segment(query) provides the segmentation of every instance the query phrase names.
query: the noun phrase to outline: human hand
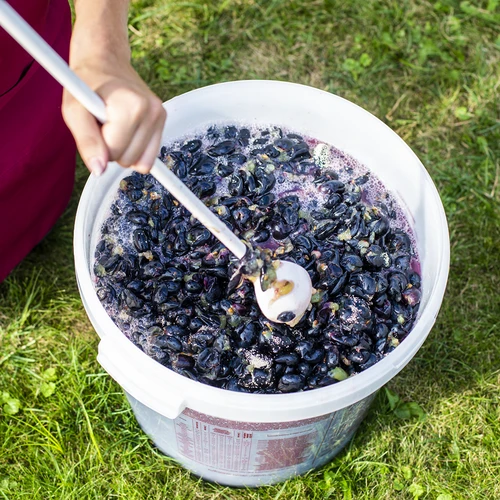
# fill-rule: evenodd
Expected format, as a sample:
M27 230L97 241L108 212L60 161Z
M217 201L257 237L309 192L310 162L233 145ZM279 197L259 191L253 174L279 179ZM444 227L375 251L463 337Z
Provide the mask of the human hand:
M81 156L88 169L96 175L100 175L105 169L108 161L116 161L124 167L131 167L142 173L148 173L158 153L166 114L160 99L152 93L132 67L127 58L119 58L111 54L104 56L100 54L96 55L91 53L82 57L71 57L70 64L75 72L102 98L106 105L107 121L102 127L87 110L65 90L62 109L64 120L74 137Z

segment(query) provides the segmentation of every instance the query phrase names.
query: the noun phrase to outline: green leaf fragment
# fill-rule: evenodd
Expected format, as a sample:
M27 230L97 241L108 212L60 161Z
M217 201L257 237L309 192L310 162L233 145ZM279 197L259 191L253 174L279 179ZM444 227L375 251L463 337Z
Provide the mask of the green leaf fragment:
M394 413L398 418L403 419L407 419L411 418L411 414L406 404L400 404L394 411Z
M456 118L457 118L461 121L464 121L469 119L474 115L468 111L466 107L459 107L455 109L454 113Z
M399 418L404 419L417 418L420 420L425 420L425 412L417 403L413 402L403 403L399 405L394 411L395 415Z
M326 292L322 290L317 290L311 297L311 303L317 303L321 301Z
M363 53L360 57L359 61L361 65L361 66L366 67L370 66L372 63L372 59L367 53Z
M3 410L6 415L14 415L18 413L20 409L21 405L19 400L14 398L9 398L7 401L6 399L3 406Z
M102 277L106 276L106 272L104 268L101 264L97 264L94 269L95 273L97 276Z
M425 492L424 488L420 485L417 483L412 483L408 489L408 491L412 494L414 499L416 500L422 496Z
M340 381L344 380L348 378L348 373L347 375L346 371L339 367L335 367L330 373L331 377L339 381Z
M3 410L5 414L10 415L14 415L18 413L21 407L19 399L11 397L11 396L8 392L4 391L5 392L0 393L0 404L3 404Z
M14 480L10 480L7 478L3 478L5 479L0 480L0 492L4 492L8 490L14 491L18 489L19 487L19 483Z
M254 161L252 160L248 160L245 165L245 169L251 173L253 173L255 170L256 166Z
M342 65L342 66L344 70L350 72L354 79L356 80L362 70L362 68L359 62L351 58L346 58Z
M393 489L397 491L401 491L404 489L404 485L400 480L396 479L395 479L393 483Z
M413 473L410 467L408 466L402 466L401 469L401 471L405 480L409 481L413 477Z
M223 329L225 328L227 323L227 319L225 315L221 315L219 316L220 324L220 328Z
M56 388L56 384L53 382L43 382L40 387L40 390L42 394L46 399L54 394Z
M56 369L52 367L45 370L42 375L42 378L47 381L53 381L57 380L57 376Z
M386 395L389 405L391 411L392 411L396 408L400 401L400 399L398 395L387 388L385 388Z

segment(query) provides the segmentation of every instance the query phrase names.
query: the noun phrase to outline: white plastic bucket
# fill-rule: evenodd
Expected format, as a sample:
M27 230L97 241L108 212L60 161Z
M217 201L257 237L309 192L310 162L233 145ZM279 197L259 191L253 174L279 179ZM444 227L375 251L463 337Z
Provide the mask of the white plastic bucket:
M418 320L409 336L388 356L364 372L332 386L299 393L268 395L237 393L201 384L177 374L151 359L124 336L106 313L95 293L91 275L96 236L121 179L130 173L111 163L103 178L90 177L81 196L75 223L74 246L76 275L84 307L100 338L98 361L125 391L140 425L162 451L205 479L232 486L255 486L278 482L326 463L349 441L363 418L377 390L398 373L417 352L433 326L443 298L449 267L449 239L445 213L435 186L422 164L408 146L380 120L351 102L326 92L300 85L273 81L239 81L210 86L184 94L165 103L168 117L164 132L164 142L219 121L280 125L331 144L360 160L378 176L406 208L415 230L422 271L422 298Z

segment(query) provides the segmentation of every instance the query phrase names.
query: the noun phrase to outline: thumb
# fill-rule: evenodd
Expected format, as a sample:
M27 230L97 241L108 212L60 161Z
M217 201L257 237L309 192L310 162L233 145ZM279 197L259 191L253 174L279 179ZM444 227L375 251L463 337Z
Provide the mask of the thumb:
M82 159L87 167L94 175L98 176L102 174L106 167L108 159L108 151L101 133L101 128L95 117L91 114L65 90L63 97L62 110L63 117L65 122L73 136Z

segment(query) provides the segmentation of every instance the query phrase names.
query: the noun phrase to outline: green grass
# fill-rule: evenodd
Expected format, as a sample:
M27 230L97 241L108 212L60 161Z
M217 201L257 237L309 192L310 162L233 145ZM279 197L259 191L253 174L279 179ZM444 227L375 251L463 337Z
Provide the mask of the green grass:
M155 92L164 100L194 88L221 81L252 78L286 80L312 85L351 99L382 119L406 140L429 170L442 196L450 227L452 251L449 284L441 312L429 338L408 367L388 385L403 401L418 403L426 418L400 419L382 390L354 439L333 462L319 470L280 485L252 490L236 490L201 482L156 450L141 432L119 387L105 374L96 361L97 338L86 317L76 287L72 256L72 228L77 202L87 174L80 164L72 203L55 228L0 287L0 453L0 499L283 499L500 499L500 350L497 331L500 325L500 185L500 2L496 0L467 1L373 0L222 0L218 2L142 0L133 3L130 19L130 35L135 66Z

